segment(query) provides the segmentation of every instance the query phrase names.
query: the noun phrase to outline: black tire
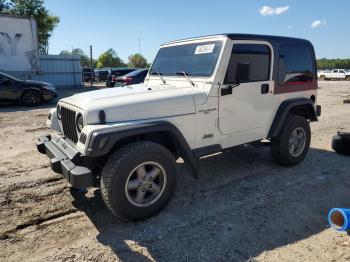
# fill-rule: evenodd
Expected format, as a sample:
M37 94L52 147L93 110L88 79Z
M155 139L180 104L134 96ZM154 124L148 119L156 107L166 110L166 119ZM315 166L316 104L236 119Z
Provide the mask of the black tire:
M348 81L350 81L350 76L346 76L345 80Z
M145 219L159 212L170 201L174 194L176 186L177 165L173 156L166 148L156 143L148 141L139 141L128 144L121 148L111 155L102 171L101 180L101 192L103 200L113 214L124 219L133 221ZM140 181L147 182L149 179L143 180L139 179L136 167L145 164L145 168L147 163L157 164L165 173L162 186L157 187L162 189L156 198L151 202L144 204L138 204L135 199L131 200L131 194L127 186L130 179L134 174L137 174L137 179L131 181L137 181L136 198L139 191L144 190L144 185L140 186ZM149 192L147 188L145 194ZM138 205L147 205L145 206L136 206ZM163 171L159 172L163 175Z
M39 91L35 90L28 90L24 92L22 96L21 101L24 105L29 106L36 106L41 104L43 100L42 98L42 94Z
M348 140L343 137L339 135L334 135L332 139L332 147L334 151L340 154L350 156L350 140Z
M274 160L278 163L285 166L293 166L299 164L305 157L309 149L311 140L311 134L310 125L307 119L301 116L293 115L289 115L286 120L278 136L271 140L271 152ZM294 148L297 149L299 148L293 146L291 150L290 142L292 135L296 132L302 134L303 139L297 138L296 144L300 144L299 151L294 151ZM303 143L300 142L303 141Z

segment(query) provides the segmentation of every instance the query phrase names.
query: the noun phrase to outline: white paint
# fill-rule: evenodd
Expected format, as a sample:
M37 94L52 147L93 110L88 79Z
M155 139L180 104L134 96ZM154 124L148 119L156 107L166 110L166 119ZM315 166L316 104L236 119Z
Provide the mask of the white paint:
M266 44L272 49L270 44L262 41L232 40L225 36L212 36L171 42L162 46L163 47L190 44L206 45L204 43L211 41L222 41L222 47L218 60L212 75L208 77L190 77L194 84L193 87L184 76L163 76L166 84L162 83L158 76L148 75L144 84L121 88L113 88L79 94L60 100L59 104L67 107L83 115L85 124L83 131L87 136L88 141L95 130L113 129L117 132L119 128L158 121L168 121L178 128L192 149L210 145L220 144L222 148L226 148L266 138L275 115L280 104L287 99L302 97L308 98L312 95L317 95L317 90L280 94L273 94L274 88L274 81L272 81L273 63L271 63L270 77L268 81L249 83L243 83L238 87L234 88L231 95L223 96L219 95L225 76L234 43L255 43ZM101 109L105 111L107 123L103 125L99 124L98 113ZM263 83L269 84L271 93L261 95L261 87ZM77 142L77 148L82 154L86 154L87 146ZM273 59L274 53L271 49Z
M37 70L39 66L38 64L37 27L35 19L20 18L0 15L0 71L33 71Z

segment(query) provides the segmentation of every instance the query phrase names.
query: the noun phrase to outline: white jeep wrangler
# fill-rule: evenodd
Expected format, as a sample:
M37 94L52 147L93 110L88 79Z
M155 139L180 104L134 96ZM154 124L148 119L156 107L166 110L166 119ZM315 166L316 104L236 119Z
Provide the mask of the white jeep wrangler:
M162 45L146 78L144 84L82 93L60 100L56 109L51 110L48 119L48 125L58 131L59 135L41 135L37 144L38 151L47 155L55 172L63 174L73 187L90 187L100 185L103 198L109 209L116 215L129 220L145 219L160 211L174 195L178 170L176 160L180 156L191 175L198 177L198 159L239 145L268 139L271 143L272 156L278 163L288 166L296 165L303 160L309 148L311 136L309 122L316 121L322 109L316 105L317 87L317 76L314 50L312 44L306 40L282 37L238 34L224 34L174 41Z

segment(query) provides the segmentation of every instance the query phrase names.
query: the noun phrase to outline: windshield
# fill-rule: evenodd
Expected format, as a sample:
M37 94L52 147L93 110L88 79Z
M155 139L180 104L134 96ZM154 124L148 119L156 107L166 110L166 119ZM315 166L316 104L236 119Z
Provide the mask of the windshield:
M2 75L12 80L17 81L24 81L20 79L5 73L1 73L0 75Z
M222 41L213 41L209 42L205 42L192 44L188 44L176 46L166 47L160 49L156 57L150 70L150 74L155 74L160 73L161 75L172 76L178 75L177 72L184 72L190 76L211 76L215 67L222 45Z

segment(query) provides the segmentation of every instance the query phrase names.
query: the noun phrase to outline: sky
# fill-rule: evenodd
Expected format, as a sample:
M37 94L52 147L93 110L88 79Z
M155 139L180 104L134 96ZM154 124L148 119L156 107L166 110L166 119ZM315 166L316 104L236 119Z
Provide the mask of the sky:
M127 61L129 55L140 52L146 57L148 61L152 62L160 45L168 41L197 36L224 33L246 33L288 36L306 38L314 44L317 58L350 58L350 35L347 20L350 8L350 0L335 0L331 1L313 0L247 0L243 1L225 0L128 0L97 0L93 1L81 0L46 0L46 6L52 14L59 16L61 20L49 42L49 50L50 54L56 54L63 50L70 50L74 48L80 48L88 54L90 45L93 45L93 57L96 58L109 48L113 48L123 60Z

